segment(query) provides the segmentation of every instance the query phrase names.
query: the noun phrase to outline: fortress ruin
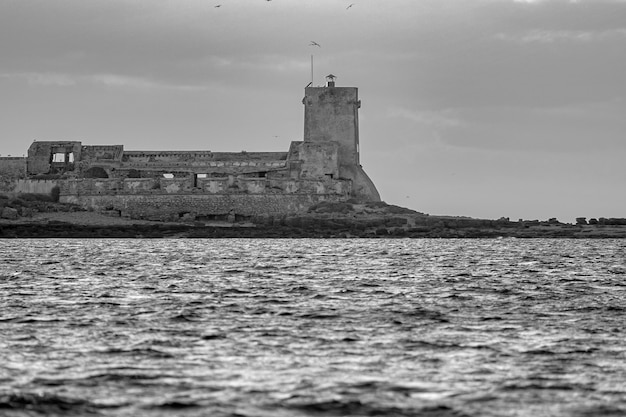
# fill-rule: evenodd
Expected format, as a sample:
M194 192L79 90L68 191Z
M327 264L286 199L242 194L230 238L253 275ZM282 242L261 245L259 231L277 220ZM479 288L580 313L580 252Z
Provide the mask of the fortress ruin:
M358 110L360 106L357 87L335 87L333 76L329 76L326 87L305 87L304 108L304 136L302 141L293 141L287 152L138 151L125 151L123 145L84 145L78 141L36 141L29 146L27 158L0 157L0 193L16 195L22 193L50 193L54 187L59 187L59 202L77 204L83 208L136 219L167 220L229 220L266 215L279 215L302 212L320 201L345 201L351 199L366 201L380 201L379 192L360 165L359 152Z

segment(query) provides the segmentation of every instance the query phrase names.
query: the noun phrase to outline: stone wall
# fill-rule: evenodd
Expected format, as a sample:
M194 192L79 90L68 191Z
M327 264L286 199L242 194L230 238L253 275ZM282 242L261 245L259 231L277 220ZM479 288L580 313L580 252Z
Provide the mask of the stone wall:
M282 215L306 211L309 207L322 201L340 201L346 198L338 195L284 194L258 194L254 195L236 194L196 195L192 194L174 195L164 195L103 195L81 196L71 195L61 196L61 202L77 204L85 208L93 209L97 211L118 211L121 216L136 219L143 219L167 221L186 220L224 220L238 216L249 217L253 216Z
M194 163L206 164L207 162L218 161L224 162L247 161L285 160L287 155L285 152L222 152L200 151L124 151L122 159L123 163L150 163L159 164L182 163Z
M72 179L60 182L61 195L72 194L84 194L88 195L109 194L114 194L124 190L124 181L116 179Z
M85 146L82 146L81 154L81 159L87 161L95 160L104 161L121 161L123 152L123 145L89 145Z
M5 193L10 193L14 191L15 187L15 181L17 180L26 178L26 173L27 159L22 157L0 157L0 192Z
M150 195L169 194L173 195L188 194L208 195L221 194L274 194L278 193L291 194L336 195L348 199L352 190L352 182L348 181L332 179L287 179L253 178L229 176L221 178L198 178L194 187L192 177L183 178L135 179L128 178L124 179L115 178L109 179L73 179L54 181L60 185L60 195L65 196L85 196L125 194Z
M32 180L22 179L22 180L16 180L14 192L18 194L24 193L25 194L51 194L53 188L58 186L59 181L55 180Z
M190 178L160 178L159 181L159 187L162 193L171 194L175 194L191 192L193 183L192 185Z
M334 142L301 142L292 142L290 147L289 158L297 161L301 161L299 168L301 177L306 178L322 178L326 177L333 178L339 178L338 148L338 144Z
M286 161L282 160L248 161L227 161L218 160L214 161L191 161L187 162L173 161L168 162L160 161L139 161L125 162L114 167L117 169L134 169L144 171L177 172L211 173L216 172L241 173L278 170L286 168ZM104 166L101 161L91 163L92 166Z
M27 170L29 175L45 174L56 172L64 172L73 170L75 163L81 160L81 153L82 149L81 142L73 141L41 141L32 143L28 150L28 159ZM63 161L54 162L54 155L63 155Z
M123 191L127 193L142 193L151 192L159 186L159 182L157 180L148 178L134 178L132 179L128 178L123 180Z

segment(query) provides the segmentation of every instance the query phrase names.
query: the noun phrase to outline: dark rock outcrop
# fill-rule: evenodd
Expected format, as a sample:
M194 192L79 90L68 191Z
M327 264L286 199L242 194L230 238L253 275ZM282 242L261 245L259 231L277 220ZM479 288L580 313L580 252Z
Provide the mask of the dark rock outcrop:
M506 218L495 220L445 216L432 216L409 209L380 202L325 202L314 205L304 214L275 216L267 215L255 217L228 216L222 219L201 219L183 215L174 222L152 222L119 218L119 212L96 213L81 211L77 207L42 201L28 197L26 199L2 200L1 204L3 217L7 217L0 222L0 238L17 237L46 238L50 237L103 238L163 238L174 237L197 238L225 238L229 237L248 238L626 238L626 219L590 219L588 224L565 224L552 219L545 221L533 220L512 222ZM23 217L30 212L39 213L31 218Z
M18 210L14 208L10 207L4 207L1 211L0 217L4 219L13 220L17 220L18 216Z

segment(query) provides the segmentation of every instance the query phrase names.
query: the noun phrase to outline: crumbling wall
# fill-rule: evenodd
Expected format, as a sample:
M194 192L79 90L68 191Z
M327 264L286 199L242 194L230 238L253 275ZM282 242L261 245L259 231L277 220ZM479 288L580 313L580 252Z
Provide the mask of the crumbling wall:
M222 193L226 192L228 185L228 178L198 178L197 183L198 187L204 192L211 194L215 194Z
M202 219L209 219L227 215L248 217L270 215L283 215L302 212L306 211L309 207L322 201L339 201L345 198L336 195L286 194L260 194L254 195L236 194L199 195L188 194L186 195L106 195L79 196L73 195L61 196L61 202L75 204L98 211L119 211L121 216L137 219L145 219L167 221Z
M60 181L54 180L20 179L15 182L15 186L14 191L19 194L21 193L28 194L51 194L53 188L57 187Z
M26 178L26 166L27 162L26 158L18 157L0 157L0 192L5 193L10 193L14 191L16 182L17 180Z
M123 182L123 191L127 193L143 193L150 192L160 187L159 181L149 178L127 178L122 180Z
M245 193L255 194L259 194L266 193L267 180L265 179L243 178L238 179L238 184L241 190Z
M169 165L173 163L191 164L204 164L217 161L226 162L252 162L275 161L285 160L287 156L287 152L222 152L200 151L124 151L122 159L122 163L145 163Z
M189 178L161 178L159 181L161 193L174 194L178 194L188 192L190 192L192 188L192 180Z
M32 143L28 150L27 172L29 175L62 173L74 170L77 162L81 160L81 153L82 149L81 142L73 141L40 141ZM55 155L63 156L59 160L55 161Z
M160 161L134 161L124 162L116 166L116 170L136 170L147 176L157 172L162 173L170 173L181 172L201 174L223 173L228 174L245 174L259 172L267 172L277 170L285 169L287 162L284 160L269 159L267 160L222 160L200 161L172 161L168 162Z
M124 179L115 178L109 179L92 178L59 180L54 182L60 185L61 195L84 195L121 194L155 195L164 194L196 194L201 195L224 194L275 194L279 193L290 194L337 195L348 198L352 190L352 181L325 179L280 179L237 177L231 175L223 178L198 178L194 187L192 177L181 178L137 179L128 178Z
M72 179L59 181L61 195L87 195L110 194L115 194L122 191L124 187L124 182L117 179L101 179Z
M86 146L83 146L81 150L81 161L121 161L123 153L123 145L90 145Z

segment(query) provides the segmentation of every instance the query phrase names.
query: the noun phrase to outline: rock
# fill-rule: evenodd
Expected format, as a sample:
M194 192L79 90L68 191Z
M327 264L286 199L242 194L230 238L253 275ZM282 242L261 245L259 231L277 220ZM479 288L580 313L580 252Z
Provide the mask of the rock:
M110 210L102 210L101 209L100 214L111 217L121 217L121 211L119 210L112 209Z
M18 210L10 207L4 207L2 210L0 217L4 219L15 220L19 219L18 218Z
M22 207L19 213L21 217L26 217L30 218L33 217L35 211L32 208Z
M195 221L196 219L196 215L192 213L182 213L184 214L180 215L180 220L183 221L188 222Z

